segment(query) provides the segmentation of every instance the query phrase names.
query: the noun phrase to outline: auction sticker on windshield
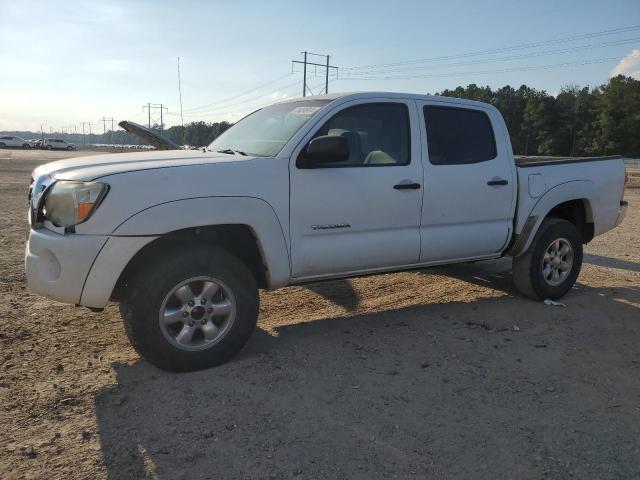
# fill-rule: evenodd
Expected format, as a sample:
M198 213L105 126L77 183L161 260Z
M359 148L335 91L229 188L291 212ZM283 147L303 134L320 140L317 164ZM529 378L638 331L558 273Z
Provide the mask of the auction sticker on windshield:
M301 106L293 109L290 113L291 115L295 115L308 116L312 115L322 108L323 107Z

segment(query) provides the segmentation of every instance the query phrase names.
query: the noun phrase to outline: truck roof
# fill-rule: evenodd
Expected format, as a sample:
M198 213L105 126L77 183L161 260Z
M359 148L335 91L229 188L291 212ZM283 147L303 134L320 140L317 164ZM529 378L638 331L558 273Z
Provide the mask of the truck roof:
M307 100L327 100L331 101L339 99L350 100L355 99L374 98L378 98L382 97L386 98L409 99L460 104L495 109L493 105L487 103L459 98L436 95L406 93L377 91L361 91L357 92L339 92L327 94L293 98L286 99L276 103L288 103Z

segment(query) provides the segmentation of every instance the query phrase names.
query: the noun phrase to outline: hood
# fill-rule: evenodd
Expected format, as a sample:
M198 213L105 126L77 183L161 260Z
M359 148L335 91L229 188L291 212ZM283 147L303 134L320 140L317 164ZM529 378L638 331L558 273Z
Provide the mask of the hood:
M168 150L164 151L139 152L95 155L71 158L48 163L40 166L34 170L33 177L36 178L45 174L59 180L74 180L89 181L108 175L150 169L221 163L246 162L257 158L252 156L245 156L198 150Z
M128 121L122 121L117 124L126 131L135 135L152 146L159 150L178 150L183 148L181 145L174 142L168 138L153 130L136 123Z

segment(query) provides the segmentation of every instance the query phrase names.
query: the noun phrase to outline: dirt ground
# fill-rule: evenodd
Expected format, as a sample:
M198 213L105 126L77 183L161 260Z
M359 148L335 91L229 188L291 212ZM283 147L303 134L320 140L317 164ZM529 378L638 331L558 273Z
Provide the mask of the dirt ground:
M587 247L583 269L576 288L564 298L566 309L520 298L512 288L508 260L332 282L262 293L259 327L245 349L227 365L196 373L170 374L154 368L139 358L127 342L115 304L100 313L57 303L28 293L23 268L28 178L34 165L70 154L0 149L0 478L75 479L237 479L292 478L319 479L427 478L486 479L639 479L640 467L640 189L627 190L630 211L622 227L596 239Z

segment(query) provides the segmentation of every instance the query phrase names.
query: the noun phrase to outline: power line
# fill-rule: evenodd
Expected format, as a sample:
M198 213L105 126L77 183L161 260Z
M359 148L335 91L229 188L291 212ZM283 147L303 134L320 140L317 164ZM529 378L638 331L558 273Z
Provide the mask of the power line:
M203 111L186 114L187 117L193 117L205 115L210 115L210 114L219 112L221 110L225 110L235 106L243 104L257 100L271 95L276 92L271 92L269 93L263 94L256 96L237 102L231 104L227 104L222 106L217 109L207 110L209 111ZM295 86L296 86L301 82L297 81L295 82L284 86L279 89L283 91Z
M537 57L581 51L594 49L636 43L640 41L640 36L636 38L578 46L568 48L526 53L502 57L495 58L443 64L437 65L422 65L405 68L396 68L385 70L375 70L349 73L345 76L364 76L374 74L399 73L411 71L415 70L436 69L491 63Z
M393 76L350 77L342 76L337 80L401 80L423 78L433 78L448 77L470 75L476 75L496 73L503 73L527 71L542 70L557 68L561 68L594 64L615 60L619 60L619 56L580 61L541 65L534 66L518 67L502 69L495 69L480 71L475 71L453 72L438 74L423 74L415 75ZM628 55L624 58L640 58L640 54L635 55Z
M273 84L286 78L290 76L290 73L282 76L278 77L258 86L252 88L241 93L206 104L188 109L185 110L185 112L193 112L197 110L201 110L209 108L215 105L219 105L227 102L244 96L259 90L265 87Z
M252 112L273 104L275 102L272 100L267 102L263 101L256 104L254 104L238 109L234 109L226 111L220 111L206 114L207 117L215 116L216 117L221 117L232 114L234 115L238 114L241 118ZM313 90L320 89L325 85L323 83L313 86ZM300 87L302 82L298 81L294 86Z
M511 46L494 49L480 50L457 54L434 57L397 62L347 67L342 68L343 71L349 71L390 67L431 62L476 56L487 55L537 47L551 45L592 38L623 33L632 32L640 30L640 25L634 25L632 26L600 31L542 41L519 44Z

